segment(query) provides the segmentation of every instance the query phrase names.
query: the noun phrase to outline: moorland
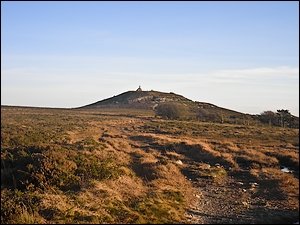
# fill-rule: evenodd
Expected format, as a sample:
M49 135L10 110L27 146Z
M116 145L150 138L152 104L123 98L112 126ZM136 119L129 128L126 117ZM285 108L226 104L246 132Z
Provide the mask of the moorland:
M267 124L231 123L223 123L162 118L149 109L124 109L118 108L84 109L60 109L1 106L1 223L270 223L293 223L299 221L299 129L271 126Z

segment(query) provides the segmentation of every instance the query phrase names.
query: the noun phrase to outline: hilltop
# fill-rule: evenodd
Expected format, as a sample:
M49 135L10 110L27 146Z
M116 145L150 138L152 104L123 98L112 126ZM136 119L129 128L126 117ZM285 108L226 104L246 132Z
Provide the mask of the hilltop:
M154 109L159 103L166 102L178 102L188 104L188 105L193 104L193 101L186 98L180 95L173 93L167 93L156 91L128 91L118 95L81 107L80 108L88 109L89 108L125 108L148 109Z
M128 91L115 96L86 105L78 108L79 109L98 109L117 108L154 110L155 110L158 105L166 103L174 103L182 105L186 108L188 112L189 118L196 118L204 121L221 122L225 122L244 123L246 119L248 123L254 121L251 115L220 107L210 103L194 101L187 98L181 95L172 92L168 93L157 91L142 91L140 88L135 91Z

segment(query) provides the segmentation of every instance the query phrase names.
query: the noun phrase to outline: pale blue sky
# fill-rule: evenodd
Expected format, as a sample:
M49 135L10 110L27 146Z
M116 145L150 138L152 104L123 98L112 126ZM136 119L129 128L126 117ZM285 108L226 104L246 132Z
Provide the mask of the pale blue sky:
M76 107L91 103L130 90L135 90L140 84L143 89L177 93L198 101L208 102L245 113L258 114L265 110L288 109L295 115L299 115L299 3L295 2L1 2L1 104L58 107Z

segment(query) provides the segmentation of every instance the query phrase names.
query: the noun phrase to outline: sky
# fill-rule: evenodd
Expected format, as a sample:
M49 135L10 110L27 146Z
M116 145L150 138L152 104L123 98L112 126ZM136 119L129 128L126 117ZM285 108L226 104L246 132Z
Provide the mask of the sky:
M294 115L299 116L299 2L278 2L190 2L186 1L162 2L30 2L1 1L1 105L37 106L44 107L78 107L117 95L123 92L137 89L140 84L142 89L177 93L195 101L207 102L244 113L257 114L267 110L288 109Z

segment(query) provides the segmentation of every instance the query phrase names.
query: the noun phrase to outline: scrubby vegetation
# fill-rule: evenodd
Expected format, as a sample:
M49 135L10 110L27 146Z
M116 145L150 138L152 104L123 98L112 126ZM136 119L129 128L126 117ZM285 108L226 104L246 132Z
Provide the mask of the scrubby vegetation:
M133 164L131 156L136 150L131 148L120 138L118 142L114 140L117 136L108 129L111 123L128 122L124 118L119 119L107 116L61 110L50 110L23 108L2 108L1 128L1 223L125 223L174 222L182 220L188 196L192 191L185 188L179 191L171 182L169 186L162 187L159 182L156 184L143 180L143 175L133 169L137 165L142 168L147 164L141 161ZM168 174L161 175L157 170L157 177L168 184ZM182 178L182 184L188 186L187 182ZM167 173L175 173L166 167ZM140 157L144 158L144 154L140 153Z
M293 116L288 110L280 109L282 110L277 110L277 112L276 113L272 111L265 111L263 112L259 115L257 115L260 121L271 126L273 125L275 126L286 127L295 128L299 128L299 117Z
M70 110L23 108L19 107L2 107L1 112L1 223L181 223L198 222L193 220L188 220L187 214L193 206L198 206L199 214L195 213L193 218L201 218L201 222L211 223L220 221L213 218L221 218L228 222L272 222L276 222L299 219L299 154L299 131L295 129L248 124L228 124L224 118L222 123L176 120L177 117L167 116L168 120L155 117L153 111L141 110ZM288 167L292 172L287 174L281 171L281 167ZM219 216L212 217L215 212ZM204 202L209 202L203 207Z
M161 103L157 106L155 110L157 115L160 116L165 119L183 119L187 117L188 111L188 107L182 104L178 103L173 103L170 102L166 103Z

